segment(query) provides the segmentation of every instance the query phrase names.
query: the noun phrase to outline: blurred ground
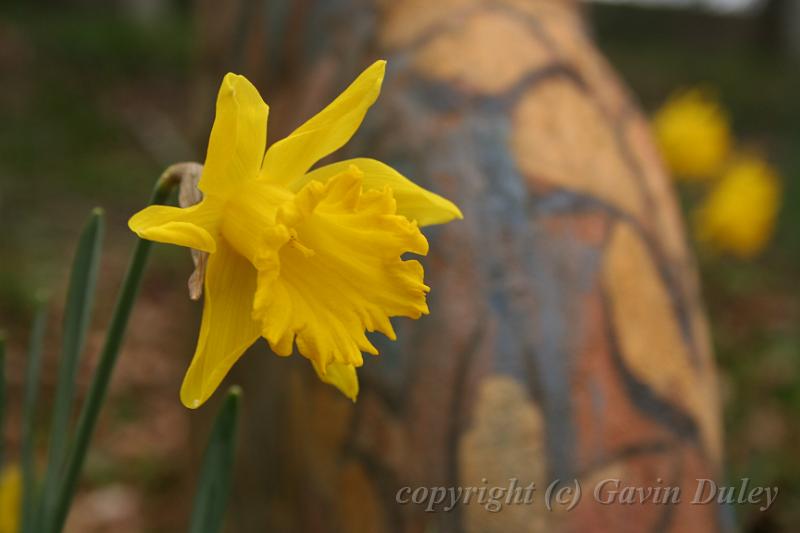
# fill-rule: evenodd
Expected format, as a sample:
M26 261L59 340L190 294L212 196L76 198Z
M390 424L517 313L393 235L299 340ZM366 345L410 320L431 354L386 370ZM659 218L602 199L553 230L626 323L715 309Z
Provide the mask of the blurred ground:
M144 204L153 181L167 162L199 158L208 126L196 117L208 117L209 102L195 102L192 81L197 40L188 6L181 2L155 17L91 5L71 9L23 4L0 7L0 225L0 322L11 336L12 398L18 398L23 348L30 318L31 298L38 287L52 289L54 306L49 355L57 348L58 315L74 241L91 206L105 206L108 224L98 309L89 352L95 355L133 239L124 225L129 215ZM591 12L600 46L650 112L675 89L704 82L717 89L720 99L731 111L737 136L765 151L782 174L786 188L778 232L768 251L755 261L744 262L715 257L698 250L723 385L729 479L751 478L753 484L778 485L781 492L771 513L740 515L739 520L747 531L800 530L800 426L800 312L795 284L800 270L800 149L800 69L777 49L765 21L595 5ZM191 269L188 255L173 247L156 248L111 395L87 469L86 491L75 507L72 531L175 531L183 528L193 485L192 415L177 402L177 391L196 336L195 322L171 317L197 316L199 307L185 300L185 280ZM16 443L12 421L8 440Z

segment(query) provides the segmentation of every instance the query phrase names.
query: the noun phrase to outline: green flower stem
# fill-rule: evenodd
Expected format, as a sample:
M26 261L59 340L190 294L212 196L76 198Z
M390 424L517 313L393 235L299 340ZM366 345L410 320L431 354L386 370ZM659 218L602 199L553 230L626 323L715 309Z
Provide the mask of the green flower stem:
M64 315L61 357L59 363L48 454L48 460L42 495L41 506L46 510L52 508L60 474L64 465L67 439L70 431L69 424L71 414L73 410L74 390L78 365L91 319L95 288L99 265L104 227L102 210L98 208L92 212L81 234L73 261Z
M238 385L230 388L214 424L204 456L197 491L195 496L189 529L189 533L218 533L223 530L225 511L229 497L235 450L236 433L241 392Z
M4 463L4 447L6 398L5 365L5 345L6 343L4 331L0 331L0 472L2 472Z
M51 513L47 513L50 519L49 532L60 533L64 526L95 426L107 392L109 382L117 360L132 308L137 296L152 243L139 238L136 244L112 315L106 338L93 379L80 415L77 427ZM176 184L178 184L182 176L182 163L170 167L162 174L157 183L150 204L163 204Z
M25 388L23 405L21 462L23 491L22 498L22 533L32 533L36 530L35 526L36 516L35 511L38 492L34 461L35 455L35 419L39 388L44 338L47 320L47 314L46 303L43 298L38 298L37 309L31 332L25 379Z

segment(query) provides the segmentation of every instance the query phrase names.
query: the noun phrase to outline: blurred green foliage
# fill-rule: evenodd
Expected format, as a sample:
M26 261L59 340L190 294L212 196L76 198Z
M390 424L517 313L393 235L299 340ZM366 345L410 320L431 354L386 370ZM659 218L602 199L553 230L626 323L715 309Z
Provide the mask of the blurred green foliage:
M83 214L98 204L108 208L112 233L144 199L163 166L144 150L132 124L144 103L161 111L174 109L177 91L184 93L190 66L191 28L188 13L175 9L163 17L145 23L117 9L92 5L78 8L55 4L46 9L33 3L17 2L0 6L0 70L4 73L0 93L0 216L0 224L14 229L0 236L0 314L13 319L24 318L36 286L53 286L52 277L63 276L63 267L52 259L67 256L69 245L77 236Z

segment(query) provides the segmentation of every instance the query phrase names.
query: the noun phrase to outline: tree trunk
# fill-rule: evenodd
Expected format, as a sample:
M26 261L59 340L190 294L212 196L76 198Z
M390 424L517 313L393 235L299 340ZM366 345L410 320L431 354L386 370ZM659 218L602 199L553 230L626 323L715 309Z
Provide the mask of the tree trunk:
M457 202L466 219L427 231L432 251L424 260L431 314L417 321L397 320L398 342L377 339L381 355L364 362L361 395L355 405L316 378L301 357L278 358L257 347L239 363L235 376L245 387L246 416L237 492L231 511L233 531L331 532L712 531L726 528L718 505L690 505L699 478L720 478L721 442L716 376L694 268L671 187L650 139L648 124L587 36L577 4L566 0L336 0L242 0L225 4L207 0L198 5L205 41L205 87L213 87L225 70L237 70L254 80L270 104L270 140L274 141L317 111L373 60L384 56L389 64L382 96L340 158L359 155L380 158L422 185ZM502 513L487 499L451 505L449 496L426 513L432 494L422 503L397 503L432 487L508 487L510 483L523 488L535 483L531 504L514 504L501 495ZM681 504L600 505L592 492L606 478L620 479L621 486L680 488ZM545 491L556 480L582 486L581 501L569 512L546 510ZM610 498L611 481L598 496Z

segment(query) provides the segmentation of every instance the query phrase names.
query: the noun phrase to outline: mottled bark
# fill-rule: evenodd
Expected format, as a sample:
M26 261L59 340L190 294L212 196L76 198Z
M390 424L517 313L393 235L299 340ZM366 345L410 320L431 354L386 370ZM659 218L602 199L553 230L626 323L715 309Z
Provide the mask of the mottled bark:
M271 105L270 140L280 137L331 99L363 68L379 56L390 60L383 93L358 135L338 157L366 155L386 161L417 182L457 202L466 220L427 230L432 252L424 260L432 313L418 321L396 320L398 342L377 339L382 355L365 361L360 398L355 405L316 379L308 363L298 356L282 360L257 347L238 365L236 377L246 388L246 421L239 475L242 487L232 506L236 531L426 532L609 531L713 531L723 528L720 508L689 504L697 478L720 476L721 438L715 371L695 273L672 190L650 139L647 122L589 39L576 5L565 0L274 1L200 4L201 22L218 30L203 53L213 83L224 70L237 70L255 79ZM400 487L508 485L509 477L538 485L532 505L510 505L493 514L474 504L427 514L421 505L400 505L394 500ZM599 505L591 501L594 482L613 476L630 485L683 487L683 505ZM548 482L578 478L584 486L583 500L570 512L546 512L541 498Z

